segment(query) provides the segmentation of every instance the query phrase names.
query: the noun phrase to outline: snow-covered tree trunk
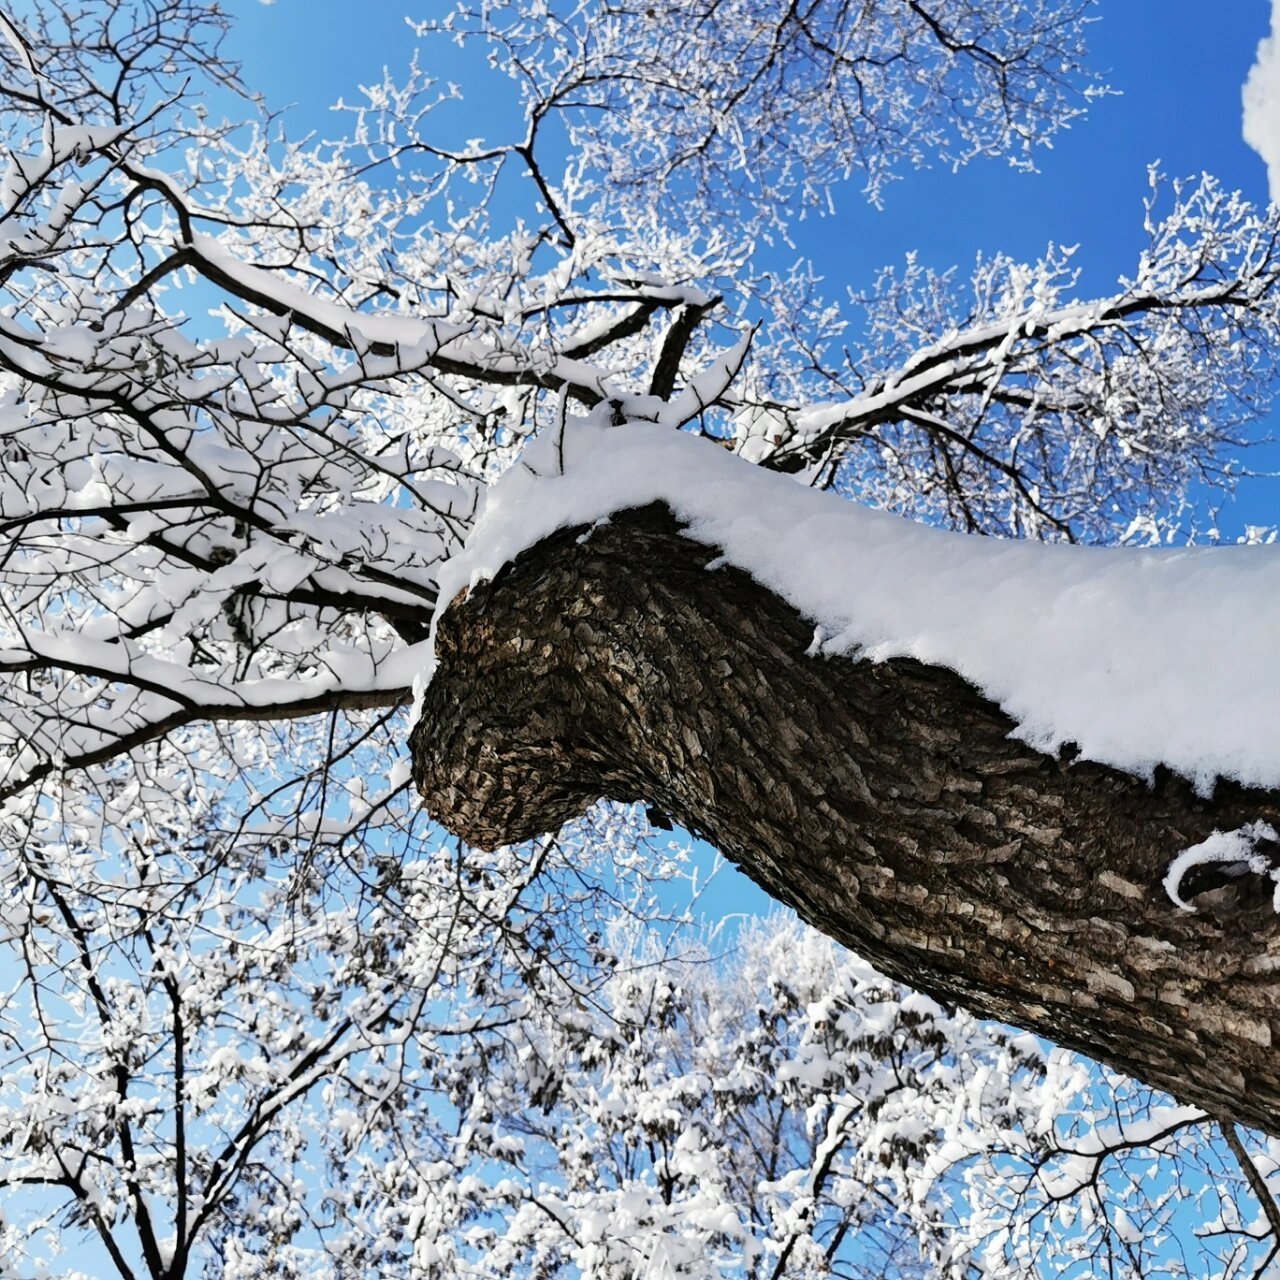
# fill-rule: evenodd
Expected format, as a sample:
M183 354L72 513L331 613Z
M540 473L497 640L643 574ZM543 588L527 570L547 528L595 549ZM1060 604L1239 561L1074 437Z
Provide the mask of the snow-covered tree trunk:
M1266 843L1254 844L1249 862L1194 868L1174 887L1195 911L1178 907L1163 884L1178 853L1220 832L1280 821L1280 795L1221 782L1210 799L1164 769L1149 782L1095 763L1047 756L1010 736L1010 718L949 669L900 658L878 663L812 655L813 627L791 605L735 567L708 568L718 550L688 539L666 506L654 505L544 539L448 609L438 625L436 668L413 739L416 781L431 815L477 845L491 847L555 829L599 797L643 801L712 842L776 897L900 981L1086 1052L1221 1117L1280 1134L1280 1062L1271 1040L1280 1034L1280 932Z

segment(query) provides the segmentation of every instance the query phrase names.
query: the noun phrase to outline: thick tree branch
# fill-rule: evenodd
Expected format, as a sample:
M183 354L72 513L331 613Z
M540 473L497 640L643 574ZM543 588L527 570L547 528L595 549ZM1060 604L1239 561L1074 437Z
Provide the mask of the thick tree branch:
M649 393L663 399L668 399L673 394L680 366L696 328L708 314L718 306L722 299L717 295L700 304L684 306L673 322L664 338L660 353L650 380Z
M712 842L776 897L901 981L1088 1053L1214 1114L1280 1134L1280 1061L1271 1041L1280 1034L1280 920L1271 907L1272 880L1251 875L1189 884L1194 915L1171 902L1161 882L1174 856L1217 830L1280 820L1280 795L1221 782L1210 799L1164 769L1150 783L1097 764L1048 757L1009 737L1013 722L956 673L902 658L879 663L807 656L814 628L790 606L735 568L706 569L717 551L684 538L666 507L654 506L545 540L444 614L437 633L438 664L413 740L415 778L431 816L477 845L493 847L554 829L600 797L648 801Z

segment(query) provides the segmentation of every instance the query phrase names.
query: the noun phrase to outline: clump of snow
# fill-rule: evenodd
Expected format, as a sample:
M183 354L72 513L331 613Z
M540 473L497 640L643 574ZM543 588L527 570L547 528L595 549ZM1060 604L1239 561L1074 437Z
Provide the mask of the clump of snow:
M278 274L244 261L214 237L197 233L191 237L191 245L205 260L250 292L268 298L281 309L309 317L336 333L349 333L371 343L384 343L399 347L419 362L462 331L457 327L398 313L385 312L369 313L359 311L309 292Z
M1239 874L1249 873L1270 877L1276 886L1273 901L1276 912L1280 914L1280 867L1274 867L1268 858L1256 852L1258 842L1265 840L1276 842L1280 838L1270 824L1259 821L1231 831L1215 831L1205 840L1182 851L1169 866L1163 882L1167 894L1177 906L1188 912L1195 912L1196 908L1181 897L1181 887L1184 877L1193 868L1211 864L1223 864L1230 868L1238 868Z
M945 532L864 508L746 464L712 442L645 423L610 429L598 414L540 439L490 493L463 555L448 564L439 584L442 601L493 575L511 558L561 527L593 524L620 510L662 500L688 525L688 536L721 549L723 557L790 602L815 623L815 653L857 655L875 661L904 655L961 672L1016 722L1016 736L1045 753L1074 742L1084 757L1147 777L1161 762L1209 791L1218 775L1263 788L1280 786L1280 677L1275 657L1280 628L1280 547L1250 546L1176 549L1086 548L1000 540Z
M1259 42L1255 62L1243 87L1243 135L1245 142L1258 152L1267 165L1271 199L1280 203L1280 0L1272 0L1271 35Z

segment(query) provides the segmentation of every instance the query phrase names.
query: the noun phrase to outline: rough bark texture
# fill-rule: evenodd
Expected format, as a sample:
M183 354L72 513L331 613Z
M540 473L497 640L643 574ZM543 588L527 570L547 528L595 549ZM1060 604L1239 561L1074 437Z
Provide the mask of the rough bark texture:
M807 657L814 627L785 602L733 567L705 568L718 552L685 538L665 507L623 513L598 529L568 531L542 542L444 614L437 636L438 665L413 742L416 783L431 815L465 839L486 848L555 830L599 797L647 801L714 844L775 897L906 984L1076 1048L1215 1114L1280 1135L1280 933L1267 877L1200 874L1195 915L1178 910L1161 887L1170 860L1211 833L1261 819L1280 825L1280 795L1221 784L1209 800L1163 770L1152 784L1095 764L1048 757L1009 737L1010 720L957 674L907 659L880 663Z

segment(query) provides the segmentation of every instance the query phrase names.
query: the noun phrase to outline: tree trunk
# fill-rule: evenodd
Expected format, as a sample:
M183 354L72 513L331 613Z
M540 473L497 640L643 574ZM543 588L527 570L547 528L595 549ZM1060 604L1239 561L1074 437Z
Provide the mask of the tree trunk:
M646 801L716 846L777 899L905 984L1086 1053L1214 1114L1280 1135L1280 926L1267 876L1193 872L1182 891L1195 896L1195 914L1178 909L1161 885L1172 858L1213 833L1261 820L1280 825L1280 795L1222 783L1209 800L1163 769L1152 784L1098 764L1048 757L1010 737L1010 719L954 672L903 658L880 663L808 656L814 627L788 604L734 567L707 568L718 552L685 537L665 506L621 513L598 529L564 531L540 543L444 613L437 634L438 667L412 740L416 782L432 817L477 846L491 847L554 830L600 797Z

